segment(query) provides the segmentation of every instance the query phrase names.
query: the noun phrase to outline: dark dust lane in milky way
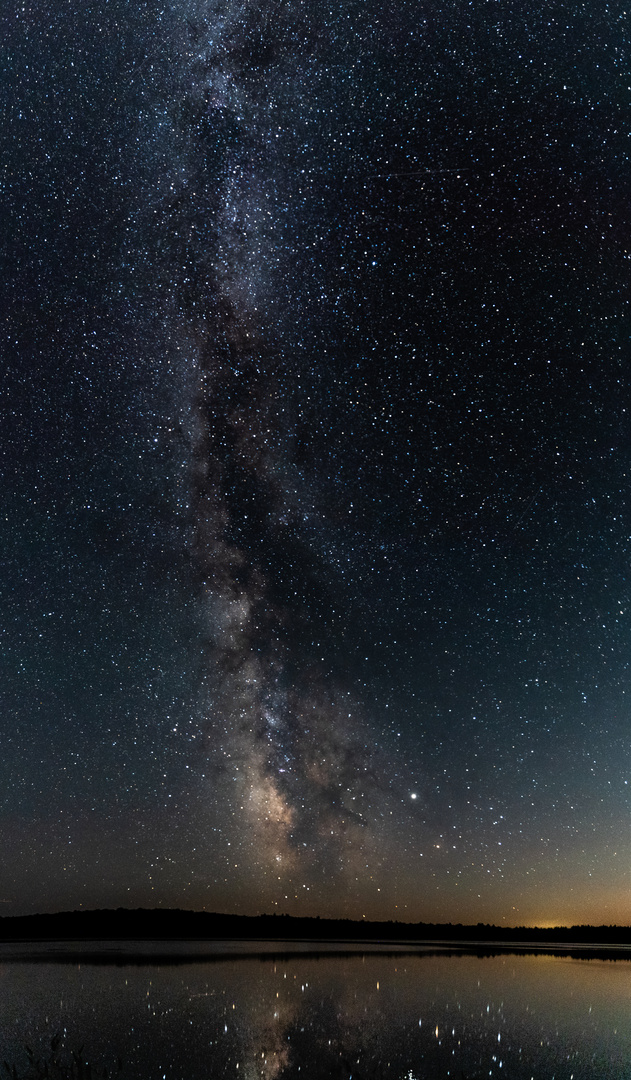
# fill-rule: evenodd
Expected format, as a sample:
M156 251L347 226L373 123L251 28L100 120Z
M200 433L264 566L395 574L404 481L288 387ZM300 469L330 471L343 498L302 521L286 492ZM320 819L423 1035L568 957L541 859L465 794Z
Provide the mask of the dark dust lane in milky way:
M335 619L335 575L328 566L325 516L301 423L300 378L311 382L313 358L301 344L292 322L301 298L291 286L299 262L319 226L312 206L316 167L309 138L307 90L317 68L317 40L301 6L252 10L237 8L224 13L218 47L213 45L213 28L204 24L205 50L193 53L184 122L199 140L194 193L180 210L186 239L180 261L192 268L188 293L191 339L197 373L192 409L191 448L194 464L191 503L191 540L206 638L201 667L201 721L211 758L214 812L234 838L231 845L260 876L257 886L273 902L296 886L317 894L316 903L325 903L332 882L354 883L383 826L387 794L384 762L328 641ZM207 156L222 138L225 142L210 171Z

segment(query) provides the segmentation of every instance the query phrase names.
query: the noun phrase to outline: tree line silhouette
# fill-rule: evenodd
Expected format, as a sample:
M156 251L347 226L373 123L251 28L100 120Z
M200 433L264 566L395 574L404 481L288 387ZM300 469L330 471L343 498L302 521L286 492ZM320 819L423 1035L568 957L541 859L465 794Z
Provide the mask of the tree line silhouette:
M485 923L469 924L380 921L302 917L280 914L251 916L170 909L131 909L120 908L0 917L0 941L59 940L165 940L169 939L198 940L239 939L248 940L286 940L369 942L517 943L527 945L551 943L560 944L631 945L631 927L611 925L583 925L548 927L506 927Z

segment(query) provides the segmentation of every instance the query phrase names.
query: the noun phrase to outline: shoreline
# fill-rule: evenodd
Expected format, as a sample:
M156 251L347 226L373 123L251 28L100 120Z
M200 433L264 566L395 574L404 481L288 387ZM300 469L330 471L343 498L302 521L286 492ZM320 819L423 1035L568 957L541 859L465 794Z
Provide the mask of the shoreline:
M330 959L360 956L457 957L540 956L586 960L631 961L631 945L593 942L537 942L473 940L424 940L334 939L328 940L308 938L298 939L269 938L199 939L181 937L165 938L59 938L0 941L0 963L80 963L121 966L158 965L170 966L250 960Z

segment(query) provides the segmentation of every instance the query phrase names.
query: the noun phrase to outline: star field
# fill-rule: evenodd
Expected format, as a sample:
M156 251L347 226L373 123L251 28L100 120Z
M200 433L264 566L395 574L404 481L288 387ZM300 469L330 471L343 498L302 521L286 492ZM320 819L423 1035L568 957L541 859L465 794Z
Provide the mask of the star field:
M512 0L395 3L130 4L117 0L83 9L63 1L11 5L3 14L3 171L1 457L3 470L2 555L2 914L83 907L159 906L475 922L628 923L629 809L630 428L629 15L622 4L547 2L531 13Z

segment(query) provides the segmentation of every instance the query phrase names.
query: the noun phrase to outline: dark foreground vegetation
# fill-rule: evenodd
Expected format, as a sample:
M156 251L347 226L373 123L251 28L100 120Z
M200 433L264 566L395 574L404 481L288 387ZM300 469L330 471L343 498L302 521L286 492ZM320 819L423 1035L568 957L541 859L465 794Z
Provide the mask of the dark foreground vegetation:
M86 1059L82 1049L66 1051L62 1044L61 1035L57 1034L50 1040L50 1052L39 1058L27 1044L24 1048L24 1061L18 1064L3 1061L4 1077L13 1080L111 1080L123 1070L122 1061L118 1057L115 1069L109 1070L103 1066L96 1066Z
M631 927L586 925L547 928L527 927L509 928L480 923L476 924L377 922L294 917L286 915L241 916L173 909L120 909L114 910L77 911L0 918L0 941L57 940L216 940L221 939L386 942L467 942L520 943L527 946L546 943L571 944L631 945Z

